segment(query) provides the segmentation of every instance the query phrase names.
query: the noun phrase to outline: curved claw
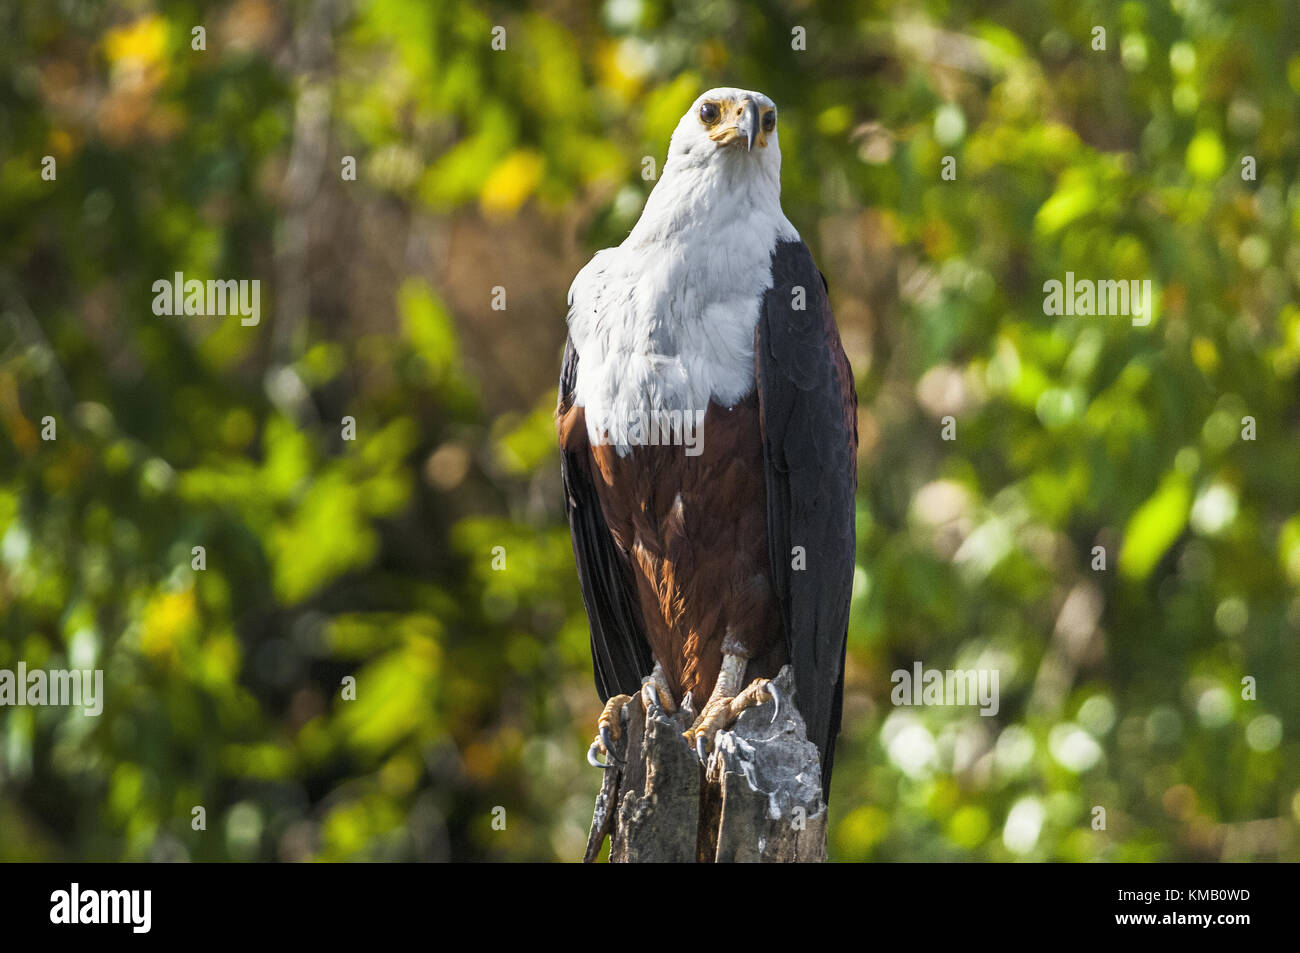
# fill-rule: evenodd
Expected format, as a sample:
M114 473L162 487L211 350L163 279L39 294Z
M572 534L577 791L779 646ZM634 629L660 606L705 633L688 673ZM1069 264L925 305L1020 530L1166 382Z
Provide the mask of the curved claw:
M608 766L611 764L623 764L622 760L615 755L614 739L610 725L602 725L599 729L600 742L605 749L607 757L607 763L603 766Z
M604 769L616 766L617 762L607 748L606 752L609 760L603 763L598 760L598 753L601 747L602 742L598 740L593 742L588 751L587 756L587 760L590 765L597 768Z
M702 764L707 764L707 739L704 733L702 732L696 736L696 752L699 759Z
M769 681L765 687L769 694L771 695L774 702L774 712L770 724L775 724L779 716L781 707L781 699L774 682Z

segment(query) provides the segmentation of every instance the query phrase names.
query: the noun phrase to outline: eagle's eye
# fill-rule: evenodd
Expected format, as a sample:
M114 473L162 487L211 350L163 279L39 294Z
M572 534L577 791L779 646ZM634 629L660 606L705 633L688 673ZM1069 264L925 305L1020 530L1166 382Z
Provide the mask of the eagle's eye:
M702 122L707 125L711 125L717 122L720 117L720 110L717 104L712 102L706 102L700 108L699 113L699 117Z
M769 110L762 116L762 130L765 132L770 132L775 128L776 122L776 114L774 110Z

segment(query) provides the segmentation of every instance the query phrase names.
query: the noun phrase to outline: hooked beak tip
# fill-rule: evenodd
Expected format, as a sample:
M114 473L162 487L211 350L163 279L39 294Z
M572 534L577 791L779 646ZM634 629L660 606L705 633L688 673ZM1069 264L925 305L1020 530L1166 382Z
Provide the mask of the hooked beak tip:
M746 144L747 152L751 152L758 135L760 122L757 105L751 100L746 100L741 127L746 137Z

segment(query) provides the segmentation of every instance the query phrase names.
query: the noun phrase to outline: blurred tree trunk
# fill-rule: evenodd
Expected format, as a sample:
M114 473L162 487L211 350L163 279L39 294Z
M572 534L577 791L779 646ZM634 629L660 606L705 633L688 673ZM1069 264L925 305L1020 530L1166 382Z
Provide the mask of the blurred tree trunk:
M806 738L804 722L791 701L794 695L793 675L787 665L774 681L783 703L778 714L772 701L744 712L732 730L719 733L705 770L681 734L694 718L688 711L648 717L638 699L628 705L621 750L622 766L608 768L598 796L584 861L594 861L608 835L611 862L819 862L825 859L826 808L822 798L817 748Z

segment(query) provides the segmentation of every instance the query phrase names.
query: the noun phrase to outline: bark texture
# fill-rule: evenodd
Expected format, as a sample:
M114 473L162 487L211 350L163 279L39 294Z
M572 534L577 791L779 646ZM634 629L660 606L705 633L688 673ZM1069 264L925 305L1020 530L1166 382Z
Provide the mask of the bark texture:
M719 732L705 768L682 736L695 716L687 711L648 717L638 698L626 707L628 719L616 754L623 764L605 770L601 791L597 798L584 861L595 861L607 836L611 839L610 862L819 862L825 859L826 808L822 798L817 747L807 739L804 722L794 704L794 678L787 665L773 681L781 701L779 709L773 701L744 711L731 731Z

